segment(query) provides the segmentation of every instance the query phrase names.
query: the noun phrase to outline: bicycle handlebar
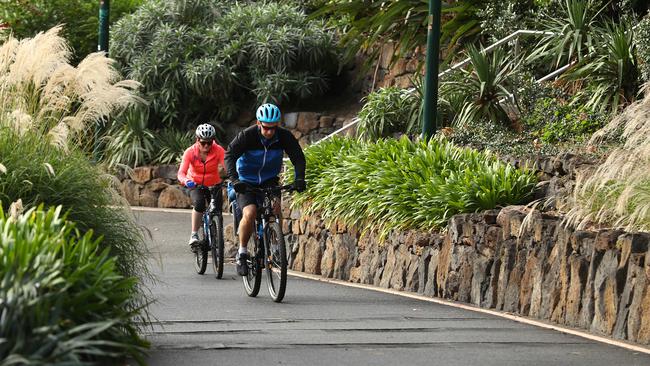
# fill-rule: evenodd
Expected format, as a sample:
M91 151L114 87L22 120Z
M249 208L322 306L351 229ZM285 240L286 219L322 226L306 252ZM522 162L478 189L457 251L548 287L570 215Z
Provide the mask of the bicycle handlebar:
M290 191L294 190L293 185L291 184L287 184L287 185L268 187L265 188L261 187L254 187L247 185L246 190L247 191L257 193L271 193L285 191Z
M195 188L198 189L204 189L213 190L218 188L222 188L225 184L225 182L223 181L221 182L211 186L207 186L199 184L196 184Z

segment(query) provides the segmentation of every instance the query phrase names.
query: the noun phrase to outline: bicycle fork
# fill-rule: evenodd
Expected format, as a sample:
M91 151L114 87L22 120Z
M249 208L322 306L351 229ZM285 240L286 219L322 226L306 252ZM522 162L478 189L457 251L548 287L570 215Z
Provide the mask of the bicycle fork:
M264 229L267 225L266 219L262 218L257 227L257 231L258 241L261 245L258 249L262 255L264 259L264 264L263 262L264 267L270 269L272 266L272 256L271 252L268 247L268 239L265 234L266 234Z
M209 220L209 216L206 211L203 215L203 221L204 241L204 245L206 245L208 249L211 248L212 243L211 242L210 228L209 225L210 225Z

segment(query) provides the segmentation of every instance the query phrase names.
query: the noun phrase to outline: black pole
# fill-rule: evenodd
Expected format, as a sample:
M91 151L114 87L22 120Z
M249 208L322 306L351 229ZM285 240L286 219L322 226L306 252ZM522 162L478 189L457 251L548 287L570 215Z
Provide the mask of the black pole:
M108 56L109 42L109 26L110 4L110 0L100 0L99 7L99 12L98 47L98 51L103 52ZM102 126L98 120L95 127L93 146L93 159L95 163L99 162L100 156L100 146L99 142Z
M98 51L102 51L108 53L109 45L109 26L110 4L110 0L100 0L99 16Z
M427 37L426 60L425 87L423 121L423 125L422 130L424 139L428 139L434 135L436 128L438 89L438 78L439 58L440 36L441 8L441 0L429 0L429 16Z

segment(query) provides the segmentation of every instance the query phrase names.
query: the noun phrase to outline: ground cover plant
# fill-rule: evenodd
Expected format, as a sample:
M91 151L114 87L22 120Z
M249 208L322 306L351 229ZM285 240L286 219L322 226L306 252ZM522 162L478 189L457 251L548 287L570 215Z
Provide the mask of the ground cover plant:
M443 228L454 214L483 210L513 204L525 203L529 199L536 180L532 172L517 169L499 161L492 155L465 148L460 148L449 142L439 139L414 142L405 137L399 139L381 139L375 143L343 138L333 138L306 149L306 160L309 167L307 192L296 197L295 204L302 206L306 213L319 213L327 220L337 220L360 227L367 231L376 231L382 236L395 229L400 230L408 229L431 230Z
M61 207L44 210L42 205L16 217L7 217L0 208L0 300L0 365L79 365L111 360L117 362L127 355L142 363L146 342L138 335L138 327L133 320L140 316L141 309L133 306L132 298L137 295L137 279L123 276L118 267L118 259L100 247L100 239L90 231L82 235L75 229L75 225L61 214Z
M113 56L120 62L127 77L143 83L143 92L150 104L151 111L148 126L152 129L173 125L180 129L211 121L218 125L231 120L243 109L264 101L282 104L321 95L328 89L328 81L338 73L338 54L333 34L321 21L309 20L299 7L271 2L244 2L209 0L177 0L173 1L147 0L135 13L120 20L112 30Z

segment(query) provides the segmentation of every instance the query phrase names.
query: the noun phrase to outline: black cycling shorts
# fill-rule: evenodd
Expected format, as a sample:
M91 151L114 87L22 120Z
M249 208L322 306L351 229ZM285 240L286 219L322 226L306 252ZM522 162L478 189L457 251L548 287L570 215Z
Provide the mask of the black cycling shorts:
M192 202L195 211L203 213L205 211L207 204L211 198L209 190L206 188L194 188L189 191ZM216 198L218 201L218 207L222 207L220 203L222 194L220 189L214 192L220 196Z
M258 206L262 205L263 195L259 193L255 193L248 191L244 193L237 193L237 202L241 210L248 205L254 204ZM265 188L277 186L279 182L279 178L274 178L264 182L260 185L249 185L253 187Z

